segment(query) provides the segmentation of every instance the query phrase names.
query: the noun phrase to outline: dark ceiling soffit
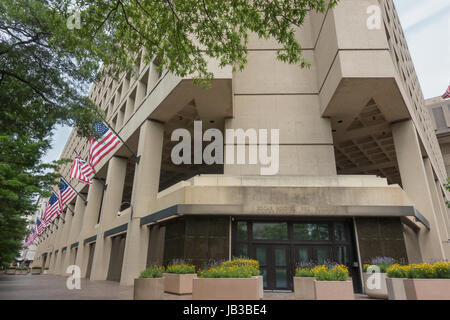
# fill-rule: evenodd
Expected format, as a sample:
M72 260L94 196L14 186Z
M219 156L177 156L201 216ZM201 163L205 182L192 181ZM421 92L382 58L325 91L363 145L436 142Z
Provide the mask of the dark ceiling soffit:
M431 229L428 221L414 206L330 206L328 212L320 215L315 214L310 216L333 216L340 217L344 216L355 217L413 217L428 229ZM141 226L154 223L181 215L207 214L216 215L264 215L256 212L248 212L240 205L206 205L200 204L196 205L188 204L178 204L153 213L141 218L140 223ZM269 214L272 216L308 216L308 214ZM413 229L419 229L417 225L414 226L410 225ZM413 224L415 222L409 221Z
M90 236L92 237L87 238L84 240L84 244L96 241L97 237L95 234L94 236Z
M127 228L128 224L126 223L124 224L111 229L104 232L104 238L115 235L122 232L127 231Z

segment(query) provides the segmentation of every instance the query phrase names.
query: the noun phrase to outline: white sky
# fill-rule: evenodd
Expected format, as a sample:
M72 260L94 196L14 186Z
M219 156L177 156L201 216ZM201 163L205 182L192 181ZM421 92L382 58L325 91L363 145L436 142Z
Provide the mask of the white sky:
M404 31L412 58L425 98L430 98L442 95L445 91L450 83L450 0L394 0ZM59 159L66 142L71 132L71 128L58 126L54 129L53 144L53 148L43 157L44 162L48 162Z

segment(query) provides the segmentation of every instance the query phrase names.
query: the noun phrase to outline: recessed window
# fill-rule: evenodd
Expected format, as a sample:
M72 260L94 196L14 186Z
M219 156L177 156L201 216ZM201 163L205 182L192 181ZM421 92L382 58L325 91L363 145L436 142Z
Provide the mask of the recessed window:
M237 223L237 238L241 240L247 240L248 238L247 226L247 222L243 222L241 221Z
M253 229L252 227L253 234L253 238L257 240L287 240L288 238L287 223L253 223Z
M345 224L343 223L335 223L334 226L334 232L335 240L340 241L345 241L349 240L348 237L348 235L346 231Z
M294 224L294 240L329 240L329 235L328 224L306 223L301 223L297 224Z

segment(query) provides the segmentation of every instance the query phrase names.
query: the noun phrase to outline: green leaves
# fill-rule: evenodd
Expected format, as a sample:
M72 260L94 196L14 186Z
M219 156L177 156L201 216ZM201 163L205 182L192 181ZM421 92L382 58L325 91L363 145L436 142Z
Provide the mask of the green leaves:
M102 49L105 71L111 75L134 70L133 66L142 62L149 63L157 56L162 70L167 70L183 77L190 75L194 77L197 83L207 84L212 79L212 74L208 68L208 60L216 59L221 67L232 66L236 69L243 69L247 61L247 47L249 34L254 33L263 39L273 38L279 42L282 48L277 51L277 58L284 62L299 64L300 67L309 67L309 62L302 57L302 49L295 36L295 32L303 23L308 11L324 12L330 7L334 6L337 1L312 0L253 0L166 0L162 1L144 0L87 1L81 0L76 2L81 9L82 27L75 32L81 37L90 35L100 44L102 39L106 39ZM145 48L143 55L138 54Z

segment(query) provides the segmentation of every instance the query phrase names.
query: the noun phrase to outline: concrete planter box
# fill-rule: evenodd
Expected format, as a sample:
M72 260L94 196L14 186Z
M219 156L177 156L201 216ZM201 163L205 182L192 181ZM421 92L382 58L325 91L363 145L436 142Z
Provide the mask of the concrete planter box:
M28 274L28 270L16 270L15 274L18 275L24 275Z
M315 300L315 288L314 284L315 278L313 277L294 277L294 295L296 300Z
M315 296L316 300L354 300L355 298L353 289L353 285L351 280L341 281L320 281L314 280Z
M134 280L134 300L163 300L164 296L164 278L139 278Z
M386 283L388 294L388 299L391 300L406 300L406 295L405 291L404 282L405 279L401 278L386 278Z
M8 269L6 272L6 274L10 275L14 275L16 272L16 270L14 269Z
M404 286L407 300L450 300L450 279L404 279Z
M260 300L260 280L256 276L251 278L198 278L193 280L193 286L192 299L195 300Z
M364 272L363 275L364 286L365 292L369 297L379 299L388 299L388 294L386 281L387 277L387 273L379 273L377 274ZM380 285L379 289L374 288L370 289L368 285L368 280L371 282L369 279L372 276L379 276L379 285Z
M43 269L42 274L45 275L49 274L49 270L44 270Z
M259 276L255 276L253 277L257 279L259 283L258 286L259 284L259 290L258 288L259 294L259 299L262 300L264 296L264 283L263 276L261 275Z
M181 295L186 294L192 294L193 279L197 278L197 274L181 274L165 273L163 274L165 285L165 292Z
M42 269L31 269L31 274L34 275L40 275L42 271Z

